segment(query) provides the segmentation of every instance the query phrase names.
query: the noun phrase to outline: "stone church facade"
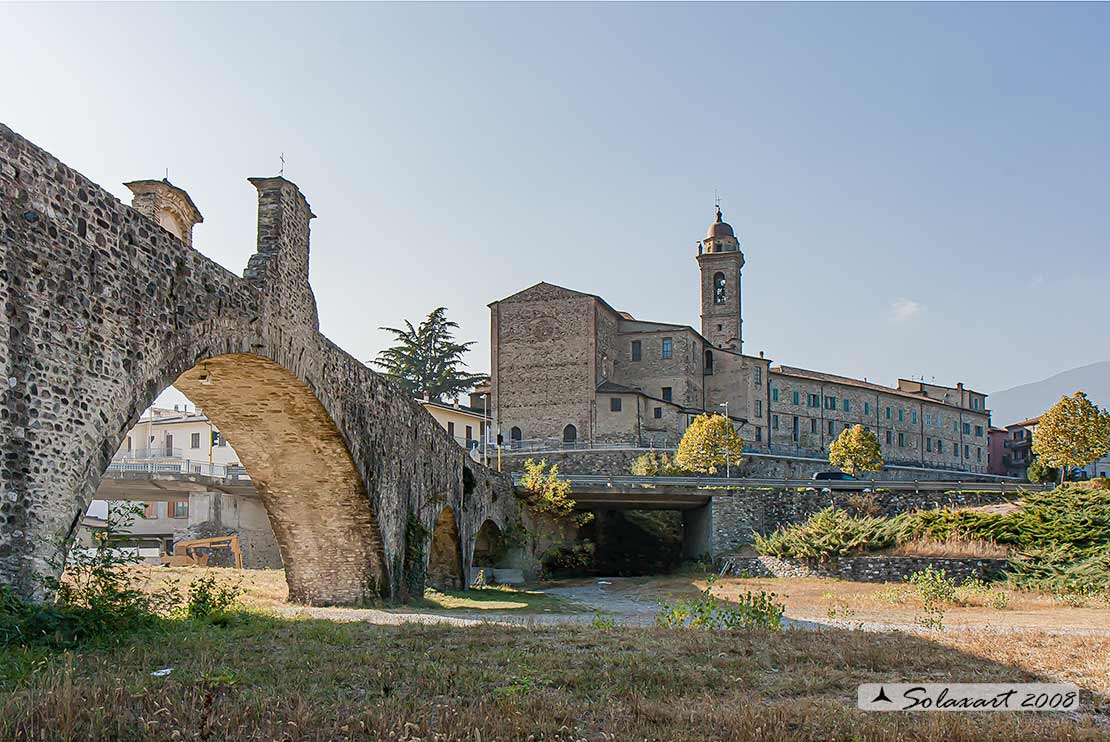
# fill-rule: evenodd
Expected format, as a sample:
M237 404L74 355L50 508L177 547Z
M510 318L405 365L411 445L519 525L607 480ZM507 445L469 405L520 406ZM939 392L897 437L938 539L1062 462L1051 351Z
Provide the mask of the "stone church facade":
M831 442L847 427L860 423L877 434L887 463L975 472L987 472L989 416L985 395L956 384L953 388L900 378L895 387L772 363L768 358L743 354L741 275L745 260L738 238L719 210L705 238L699 242L701 328L641 320L614 308L600 297L543 282L491 304L491 387L493 426L510 448L574 448L623 443L634 447L674 446L693 417L707 413L728 414L753 452L823 459Z

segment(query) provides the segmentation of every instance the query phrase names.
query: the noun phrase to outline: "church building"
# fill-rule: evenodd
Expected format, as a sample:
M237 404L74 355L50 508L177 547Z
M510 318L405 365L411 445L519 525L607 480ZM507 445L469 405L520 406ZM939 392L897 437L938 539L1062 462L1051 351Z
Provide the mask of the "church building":
M741 279L745 261L740 242L718 208L705 238L698 242L696 259L700 269L701 328L638 319L609 305L602 297L542 282L490 305L492 425L509 447L546 448L675 446L693 417L707 413L728 414L751 451L790 457L827 458L829 444L846 428L859 423L877 434L887 463L986 473L990 418L985 395L956 384L953 388L900 378L894 387L773 363L769 358L744 354Z

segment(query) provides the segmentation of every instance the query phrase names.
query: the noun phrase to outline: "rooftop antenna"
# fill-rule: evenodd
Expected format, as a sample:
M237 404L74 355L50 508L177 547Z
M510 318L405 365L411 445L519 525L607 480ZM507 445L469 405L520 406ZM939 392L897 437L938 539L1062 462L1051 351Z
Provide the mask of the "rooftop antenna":
M284 176L284 172L285 162L284 154L282 151L279 158L281 162L281 167L279 172L279 176L282 177Z

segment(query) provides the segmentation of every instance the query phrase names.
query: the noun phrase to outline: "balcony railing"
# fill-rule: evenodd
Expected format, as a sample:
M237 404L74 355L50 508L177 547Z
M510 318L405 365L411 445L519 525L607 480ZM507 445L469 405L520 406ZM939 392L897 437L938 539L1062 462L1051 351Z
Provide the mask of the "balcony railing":
M153 474L161 474L198 475L234 481L249 481L250 478L245 468L239 465L225 465L187 459L182 457L165 456L131 457L130 453L126 456L119 456L108 465L106 475L142 472Z

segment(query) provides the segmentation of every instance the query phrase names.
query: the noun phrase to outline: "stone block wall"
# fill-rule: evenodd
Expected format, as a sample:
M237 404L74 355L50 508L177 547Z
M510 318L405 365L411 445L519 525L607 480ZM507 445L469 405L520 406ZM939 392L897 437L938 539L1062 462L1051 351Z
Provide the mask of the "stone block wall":
M753 532L768 534L780 527L803 522L815 513L831 505L845 506L852 493L790 490L737 489L715 492L710 505L712 528L711 553L715 556L727 554L753 542ZM896 491L872 494L885 516L891 516L912 510L945 507L970 507L1009 501L1015 496L998 493L960 493Z
M1004 559L874 556L843 557L838 560L822 563L765 556L753 557L730 557L722 569L725 575L757 577L826 577L861 582L878 582L901 583L906 581L915 573L930 567L934 570L942 569L959 583L971 579L990 579L998 577L1008 562Z

